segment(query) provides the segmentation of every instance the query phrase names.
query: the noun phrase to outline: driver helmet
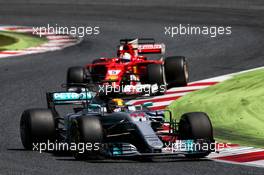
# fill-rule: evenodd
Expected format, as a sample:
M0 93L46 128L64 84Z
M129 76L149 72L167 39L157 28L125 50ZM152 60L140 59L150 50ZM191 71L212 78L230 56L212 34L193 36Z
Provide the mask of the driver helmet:
M108 111L111 112L118 112L122 111L122 107L124 106L124 100L119 98L115 98L111 100L108 102Z
M129 53L125 52L122 56L122 59L127 60L131 60L131 55Z

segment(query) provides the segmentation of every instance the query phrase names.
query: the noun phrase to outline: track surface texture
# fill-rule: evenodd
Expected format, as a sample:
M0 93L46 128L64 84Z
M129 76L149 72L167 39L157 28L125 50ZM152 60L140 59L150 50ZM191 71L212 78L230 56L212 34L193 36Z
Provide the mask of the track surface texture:
M66 0L61 4L57 1L48 0L39 5L40 0L35 1L18 0L10 2L0 2L0 23L4 25L46 26L47 24L63 26L99 26L101 33L96 36L87 36L82 44L59 51L36 55L31 55L4 59L0 59L0 112L0 174L137 174L221 174L263 174L264 169L217 162L206 160L185 160L181 159L149 162L149 163L119 160L115 161L86 162L76 161L70 157L56 156L49 153L42 153L25 151L20 141L19 130L19 122L22 111L27 108L45 107L45 91L60 89L60 84L65 81L67 67L75 65L83 65L98 57L115 55L116 46L120 38L127 37L153 37L157 40L163 42L167 45L167 55L183 55L188 58L190 71L191 81L207 78L257 67L264 65L264 17L263 4L260 0L253 3L245 0L217 1L213 2L208 0L198 1L193 0L183 1L148 1L124 1L124 5L118 1L114 3L101 0L95 2ZM174 26L180 23L195 25L217 25L232 26L232 35L212 38L202 36L170 37L164 35L164 26Z

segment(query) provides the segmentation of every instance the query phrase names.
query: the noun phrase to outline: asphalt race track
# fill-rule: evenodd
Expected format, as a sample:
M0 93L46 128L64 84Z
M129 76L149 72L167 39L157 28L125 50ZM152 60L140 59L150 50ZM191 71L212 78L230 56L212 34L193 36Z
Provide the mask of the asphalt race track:
M264 170L260 168L216 162L208 160L157 160L153 162L113 161L85 162L75 161L74 158L44 153L25 151L20 141L19 128L20 115L24 109L34 107L45 107L45 91L60 89L60 84L65 81L67 67L75 65L83 65L95 58L103 56L113 56L117 45L120 38L129 37L153 37L157 40L163 42L167 45L167 55L185 55L189 60L189 65L192 81L257 67L264 65L264 12L261 8L261 1L256 8L238 8L234 9L230 8L194 6L184 6L176 7L176 3L167 5L161 1L162 7L157 4L152 5L147 0L142 7L139 3L129 3L124 6L110 3L83 3L77 4L68 2L62 5L45 3L41 5L21 3L23 1L11 2L0 2L0 24L5 25L47 26L47 24L65 26L99 26L101 33L96 36L86 36L84 42L78 45L59 51L42 54L0 59L0 89L1 95L0 104L0 174L128 174L215 174L263 174ZM202 36L170 37L164 34L164 26L174 26L180 24L232 26L232 35L213 38Z

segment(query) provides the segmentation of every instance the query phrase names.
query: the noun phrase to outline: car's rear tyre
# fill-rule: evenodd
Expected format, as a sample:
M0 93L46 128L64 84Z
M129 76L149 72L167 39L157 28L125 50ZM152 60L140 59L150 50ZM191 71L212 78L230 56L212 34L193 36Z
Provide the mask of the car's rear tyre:
M186 59L182 56L171 56L173 57L169 57L165 58L164 63L165 70L166 80L168 84L168 88L169 87L186 86L188 82L188 68Z
M151 64L147 65L147 76L148 84L155 85L153 84L157 84L158 87L156 93L155 91L154 93L152 88L151 91L150 95L154 96L155 95L163 95L166 91L166 82L164 74L163 65L159 64Z
M93 82L100 82L105 79L106 74L107 72L107 68L103 65L96 65L98 66L94 66L92 67L90 72L92 77ZM97 59L93 61L92 64L101 63L105 62L106 61L101 59Z
M81 151L79 150L73 151L73 153L74 157L78 160L91 159L98 159L99 157L100 149L101 145L103 142L103 128L101 122L99 118L95 116L80 116L72 121L72 126L70 130L71 140L71 142L77 144L75 145L83 144L87 144L92 145L91 149L89 150L85 150Z
M25 149L31 150L33 148L33 144L40 143L46 143L49 139L49 141L53 141L55 139L56 133L55 117L51 110L47 109L30 109L24 111L21 117L20 124L20 130L21 140L23 145Z
M85 83L86 73L85 69L86 68L77 66L75 67L70 67L67 72L67 83L68 85L72 84Z
M190 140L202 139L208 141L209 141L209 143L214 141L212 124L207 114L202 112L192 112L190 113L185 113L181 118L179 124L179 138L183 140L187 140L192 139ZM193 154L186 155L186 157L193 158L201 158L206 156L213 150L205 150L205 151L201 153Z

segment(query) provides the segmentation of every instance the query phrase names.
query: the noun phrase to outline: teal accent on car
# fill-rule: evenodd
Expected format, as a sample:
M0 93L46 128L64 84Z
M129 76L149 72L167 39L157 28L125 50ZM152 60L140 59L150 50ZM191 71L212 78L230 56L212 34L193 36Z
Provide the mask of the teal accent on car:
M94 97L93 96L91 92L86 92L88 93L84 92L80 93L72 92L65 92L61 93L54 93L53 96L53 100L56 101L66 101L81 100L90 100Z

